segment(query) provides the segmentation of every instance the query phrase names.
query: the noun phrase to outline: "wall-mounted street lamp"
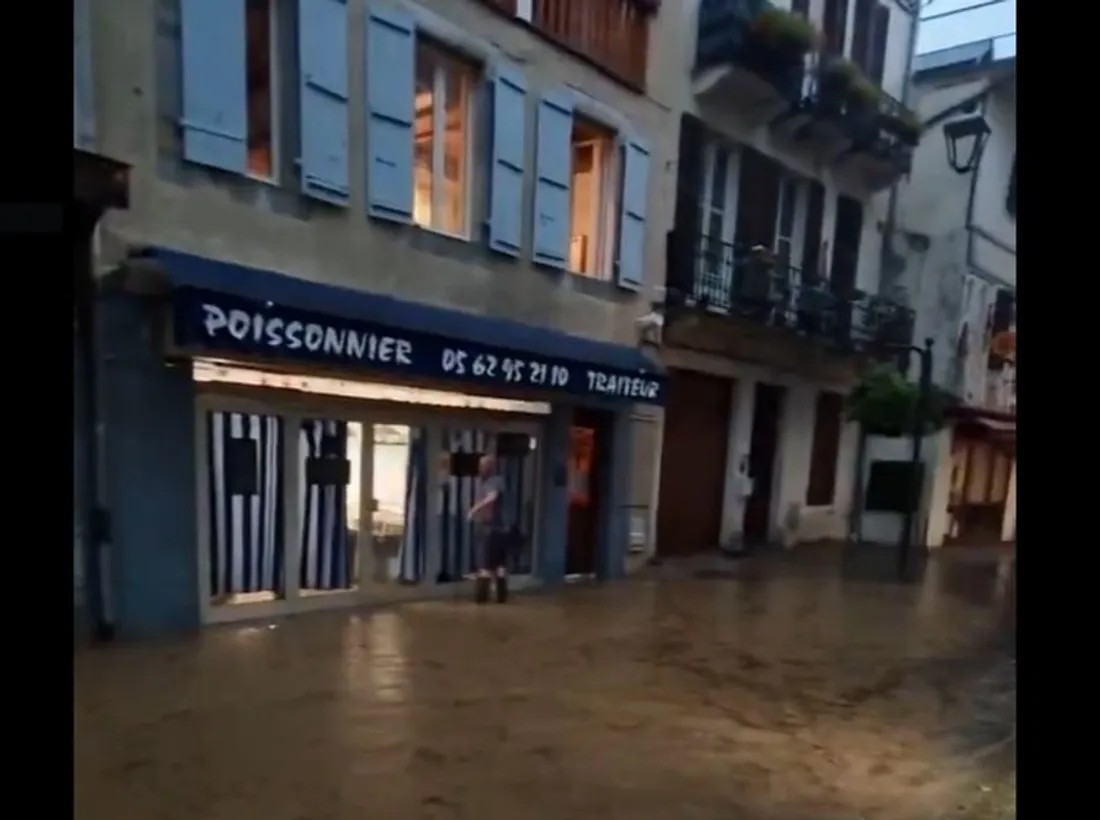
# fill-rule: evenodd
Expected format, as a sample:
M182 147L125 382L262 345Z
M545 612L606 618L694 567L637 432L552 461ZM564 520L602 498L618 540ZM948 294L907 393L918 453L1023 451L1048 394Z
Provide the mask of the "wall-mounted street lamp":
M976 170L980 162L985 145L992 130L982 115L976 115L950 121L943 126L948 163L955 172L964 175Z

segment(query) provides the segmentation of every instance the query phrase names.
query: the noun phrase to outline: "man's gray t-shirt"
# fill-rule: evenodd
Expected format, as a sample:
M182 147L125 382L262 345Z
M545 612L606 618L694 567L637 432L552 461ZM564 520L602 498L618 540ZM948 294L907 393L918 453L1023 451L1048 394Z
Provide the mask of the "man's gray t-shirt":
M478 479L476 487L475 504L479 504L495 492L497 496L488 508L480 511L474 523L476 528L485 532L489 532L499 529L501 521L501 512L504 486L500 476L494 476Z

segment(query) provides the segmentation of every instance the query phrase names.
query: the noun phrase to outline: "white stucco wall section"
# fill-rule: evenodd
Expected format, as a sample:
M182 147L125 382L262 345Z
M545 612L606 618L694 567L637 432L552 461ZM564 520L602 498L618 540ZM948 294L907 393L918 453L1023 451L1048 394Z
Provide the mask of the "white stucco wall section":
M948 485L950 480L950 432L946 430L926 437L922 443L921 461L924 465L924 485L922 489L920 510L914 523L915 543L920 543L920 533L929 531L932 526L926 526L930 509L940 510L933 502L941 465L946 461L948 465ZM866 497L870 476L870 466L873 461L908 461L911 456L912 440L908 438L887 438L879 436L869 436L865 450L862 481L862 494ZM861 518L861 540L871 544L894 545L898 543L902 532L903 516L897 513L863 511ZM946 502L941 507L946 516ZM947 456L943 457L945 447Z
M818 394L824 388L804 380L796 380L788 378L784 383L773 378L762 381L786 387L776 454L769 521L769 540L789 547L801 542L846 538L851 507L858 438L858 425L846 424L843 428L836 467L836 481L833 505L808 507L805 503L813 441L815 408ZM739 476L742 462L747 462L751 444L756 385L762 380L742 378L734 382L731 413L727 431L727 458L721 527L722 544L736 543L742 534L745 505L740 493L741 483Z

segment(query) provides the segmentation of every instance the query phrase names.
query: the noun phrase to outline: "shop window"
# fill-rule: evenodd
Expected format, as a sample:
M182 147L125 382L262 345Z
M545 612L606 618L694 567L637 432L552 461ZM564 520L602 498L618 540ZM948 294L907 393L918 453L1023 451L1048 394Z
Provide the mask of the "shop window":
M422 37L416 46L414 196L414 221L422 227L456 236L468 236L470 127L471 94L478 81L478 70L462 58Z
M246 37L247 143L247 168L250 175L263 180L275 180L277 161L276 114L275 40L276 32L274 0L246 0Z
M574 116L571 141L572 171L571 175L570 252L569 268L575 273L598 279L610 279L611 258L620 194L618 183L618 164L614 132L582 117Z
M285 586L283 513L284 489L282 450L283 420L278 417L245 413L212 411L206 414L206 488L208 508L207 532L210 600L213 605L247 604L275 600L284 596Z
M809 479L806 496L806 505L811 506L828 506L834 503L836 480L836 471L842 426L843 410L843 399L839 394L823 391L818 396L816 404Z

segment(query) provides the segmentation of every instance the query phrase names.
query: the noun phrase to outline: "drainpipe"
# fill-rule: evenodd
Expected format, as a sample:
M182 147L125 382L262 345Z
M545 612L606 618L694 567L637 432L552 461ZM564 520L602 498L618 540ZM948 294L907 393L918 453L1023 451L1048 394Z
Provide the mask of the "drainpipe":
M853 473L854 487L852 513L849 518L848 537L849 541L861 538L862 528L864 470L863 464L867 443L867 437L861 424L859 431L857 450L857 461ZM898 182L889 191L886 216L882 228L882 243L880 249L880 279L879 292L883 290L882 276L889 267L893 254L893 243L898 203ZM903 86L900 99L901 105L907 105L911 96L911 77L917 42L920 19L920 3L915 1L911 3L899 4L912 15L913 21L907 48L906 71L906 80Z
M100 410L99 385L99 344L96 324L95 287L92 256L92 237L100 215L93 207L78 207L77 240L74 244L74 275L76 332L78 341L81 387L84 397L81 416L78 421L82 432L83 453L82 478L85 496L83 528L84 538L85 592L93 629L93 637L98 641L111 641L115 632L110 590L108 514L103 500L104 489L100 480L101 457L100 434L103 424Z
M77 149L74 153L72 204L76 225L73 266L75 337L79 345L80 386L85 396L83 411L74 424L79 424L83 437L83 488L86 500L83 525L85 584L88 610L93 622L93 637L99 641L109 641L116 635L110 583L110 519L105 500L106 495L102 467L104 422L99 392L99 378L101 361L96 302L97 285L94 270L94 233L100 219L108 209L127 209L129 205L129 166L101 155Z

